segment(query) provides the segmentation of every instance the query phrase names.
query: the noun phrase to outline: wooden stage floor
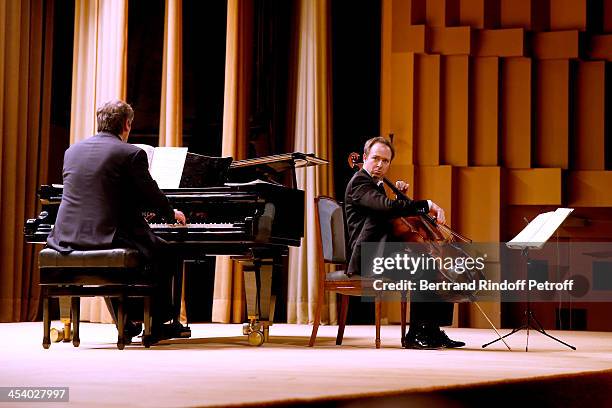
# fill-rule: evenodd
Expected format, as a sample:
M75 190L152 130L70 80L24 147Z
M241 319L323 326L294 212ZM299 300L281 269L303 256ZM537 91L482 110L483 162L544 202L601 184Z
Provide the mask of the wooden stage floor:
M522 331L508 338L511 352L500 342L483 350L480 346L496 337L494 331L483 329L446 329L450 337L467 343L466 348L450 350L405 350L400 347L398 326L382 326L382 349L374 349L374 326L347 326L344 345L335 346L336 326L321 326L315 348L306 347L311 326L279 324L272 326L270 341L261 347L250 347L241 332L241 325L192 324L193 339L169 341L147 350L136 343L122 351L115 349L116 331L113 325L82 323L81 328L81 346L75 349L70 343L54 343L48 351L42 348L42 323L0 323L0 386L70 386L70 406L107 407L112 406L135 407L159 407L267 404L284 405L313 403L330 406L355 404L377 406L376 398L386 398L384 406L400 405L401 396L416 392L424 406L461 406L461 402L433 398L437 392L481 385L510 384L519 384L567 377L571 384L579 385L572 375L583 372L582 379L597 375L612 376L612 350L612 333L555 331L549 333L577 347L576 352L536 332L531 331L529 353L525 352L526 331ZM580 383L580 388L589 393L588 382ZM596 402L606 398L597 393Z

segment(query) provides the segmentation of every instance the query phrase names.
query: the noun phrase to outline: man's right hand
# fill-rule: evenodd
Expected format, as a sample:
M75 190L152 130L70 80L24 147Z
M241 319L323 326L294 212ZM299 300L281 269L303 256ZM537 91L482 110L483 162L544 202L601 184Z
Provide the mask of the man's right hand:
M429 214L436 219L437 223L440 224L444 224L445 222L445 214L443 209L435 203L432 200L431 204Z
M179 210L174 209L174 216L177 223L182 225L186 225L186 218L183 212Z

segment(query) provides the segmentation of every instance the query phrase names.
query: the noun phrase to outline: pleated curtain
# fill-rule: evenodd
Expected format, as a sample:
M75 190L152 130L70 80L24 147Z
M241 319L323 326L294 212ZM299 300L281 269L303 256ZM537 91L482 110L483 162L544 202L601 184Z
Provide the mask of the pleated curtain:
M253 0L228 0L227 15L226 56L222 144L222 156L231 156L237 160L246 158L246 144L248 128L248 112L251 68L252 42ZM240 265L226 257L218 256L216 261L212 316L212 321L226 323L243 321L244 300L243 295L243 277Z
M47 149L49 129L50 53L43 42L52 32L51 18L45 25L44 3L26 0L0 0L0 90L0 179L0 200L3 216L0 226L0 322L35 320L39 305L38 271L35 265L37 259L36 252L42 248L24 243L23 228L25 219L33 216L40 210L37 202L36 191L40 182L46 179L47 161L39 159L38 152ZM52 15L53 4L46 3L48 16Z
M317 250L315 240L317 232L314 223L314 198L319 195L333 195L332 165L331 79L329 2L325 0L299 0L297 71L294 151L314 153L318 156L330 160L329 165L306 168L297 170L298 188L305 190L305 234L300 248L291 248L290 252L287 314L289 323L313 323L318 291ZM335 294L329 294L326 298L327 303L322 310L322 323L333 323L337 322Z

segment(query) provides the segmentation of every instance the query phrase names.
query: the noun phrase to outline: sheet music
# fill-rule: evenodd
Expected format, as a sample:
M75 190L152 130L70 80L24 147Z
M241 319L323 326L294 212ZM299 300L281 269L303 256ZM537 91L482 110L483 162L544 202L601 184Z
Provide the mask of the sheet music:
M150 170L151 176L158 184L159 188L164 189L179 188L181 178L188 149L185 147L160 147L155 148Z
M540 249L544 244L560 226L567 217L573 210L569 208L559 208L553 211L540 214L533 220L516 236L506 244L507 247L517 249L529 248Z
M155 147L149 145L143 144L133 144L133 145L138 147L145 151L147 155L149 171L151 170L151 166L154 155L155 149Z

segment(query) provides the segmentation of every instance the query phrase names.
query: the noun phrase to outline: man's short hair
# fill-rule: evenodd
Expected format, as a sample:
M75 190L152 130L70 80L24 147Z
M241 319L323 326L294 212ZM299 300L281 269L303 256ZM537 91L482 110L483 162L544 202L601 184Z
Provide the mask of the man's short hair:
M393 146L389 140L383 137L379 136L378 137L374 137L366 141L366 142L364 146L364 156L368 156L371 149L374 144L379 143L383 144L389 147L391 151L391 160L393 160L395 154L395 150Z
M97 119L97 126L98 132L106 132L119 136L123 130L126 120L132 121L134 116L134 112L131 106L127 103L121 100L115 99L106 102L99 107L96 113Z

